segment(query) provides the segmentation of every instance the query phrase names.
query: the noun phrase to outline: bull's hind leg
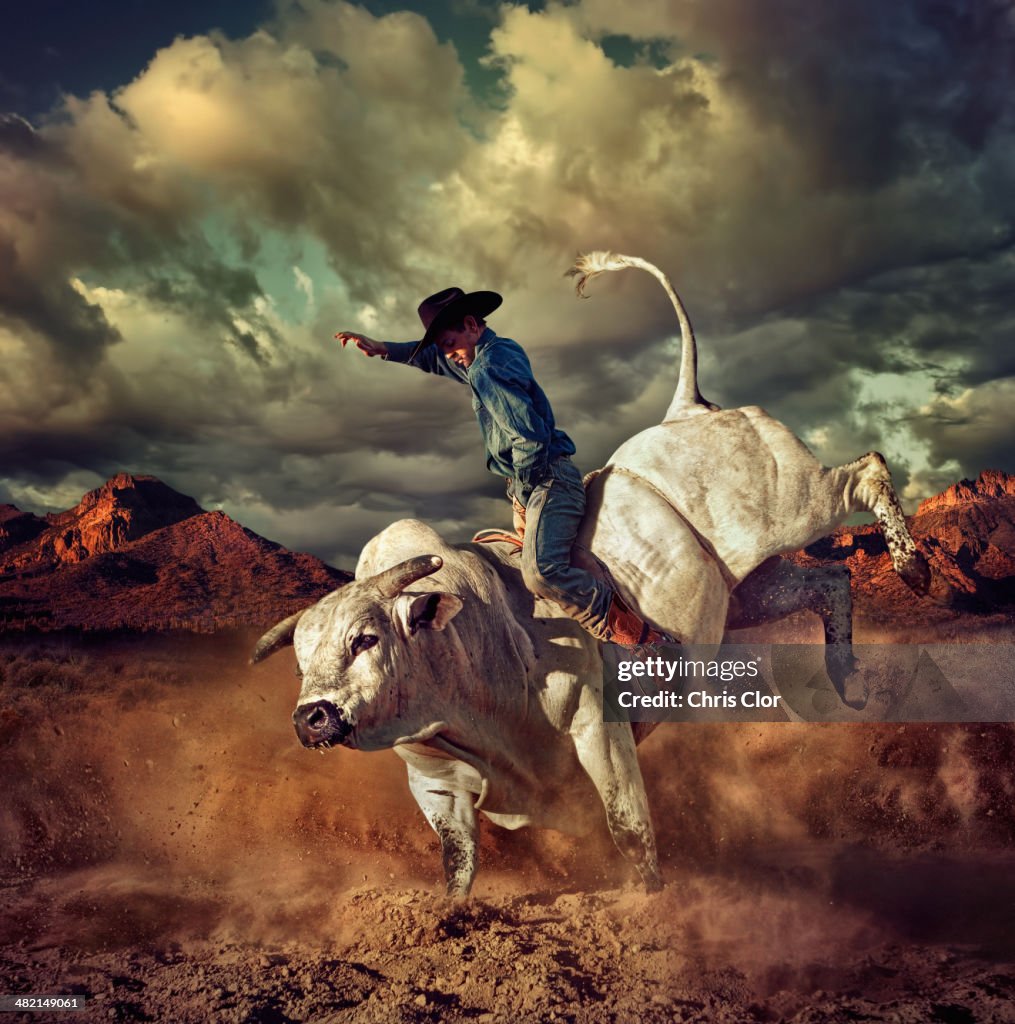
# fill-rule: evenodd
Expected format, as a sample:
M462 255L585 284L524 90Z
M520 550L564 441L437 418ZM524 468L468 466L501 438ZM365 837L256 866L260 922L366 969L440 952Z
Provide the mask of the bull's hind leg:
M843 702L853 709L863 709L867 694L847 696L847 680L855 673L857 665L852 646L852 603L849 571L844 567L803 567L775 556L763 563L740 584L732 594L726 629L740 629L766 624L805 610L819 614L824 627L826 668L830 679Z
M848 512L869 511L873 513L881 527L893 565L905 583L916 593L922 595L928 592L931 582L930 570L926 560L919 552L905 522L903 512L883 456L877 452L870 452L848 465L839 468L839 472L847 475L845 496Z
M571 728L578 758L602 799L610 832L620 852L635 865L647 891L654 892L662 888L654 834L632 732L627 723L605 723L602 716L601 697L586 686Z
M448 895L461 897L468 896L478 864L478 829L474 804L475 796L469 791L451 789L444 781L430 778L408 764L408 778L410 791L440 840Z

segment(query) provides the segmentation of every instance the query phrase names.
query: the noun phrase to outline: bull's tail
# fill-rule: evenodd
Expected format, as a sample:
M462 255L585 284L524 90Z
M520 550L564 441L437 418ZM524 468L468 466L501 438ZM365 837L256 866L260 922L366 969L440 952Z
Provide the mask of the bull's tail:
M566 272L566 276L577 277L576 294L583 298L587 282L602 272L619 270L629 267L639 268L648 272L660 282L670 299L676 312L681 331L682 347L678 381L673 399L663 421L676 418L696 409L717 410L719 407L705 400L698 389L697 380L697 354L695 337L691 323L684 306L665 274L652 264L640 258L606 251L596 251L578 255L573 266Z

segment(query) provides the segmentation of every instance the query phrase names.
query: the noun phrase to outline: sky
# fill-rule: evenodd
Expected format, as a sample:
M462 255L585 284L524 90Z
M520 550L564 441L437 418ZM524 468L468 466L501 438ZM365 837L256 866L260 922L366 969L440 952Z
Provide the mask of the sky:
M336 346L334 332L353 329L387 341L419 338L418 302L450 284L504 294L490 327L522 343L585 472L603 464L623 439L661 420L675 385L680 331L663 290L637 270L596 279L580 301L564 273L577 251L606 248L650 259L669 275L696 325L702 392L723 406L761 405L790 425L828 466L880 449L907 506L987 467L1015 471L1015 4L1010 0L671 0L546 2L347 3L342 0L190 0L160 7L134 0L61 1L8 11L0 44L0 500L37 513L67 508L116 472L149 473L273 540L350 568L367 538L406 515L425 519L454 541L510 520L501 482L487 472L467 388Z

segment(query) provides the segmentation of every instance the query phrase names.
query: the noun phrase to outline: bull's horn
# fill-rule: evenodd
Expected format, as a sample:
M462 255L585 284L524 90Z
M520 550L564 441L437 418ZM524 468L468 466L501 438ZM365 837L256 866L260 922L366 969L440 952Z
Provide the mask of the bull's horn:
M398 595L410 584L439 570L443 564L443 559L435 554L411 558L372 577L369 582L376 588L382 597L392 598Z
M307 609L305 609L288 617L275 625L258 640L251 658L251 663L255 664L274 653L282 647L292 643L295 629L300 619Z

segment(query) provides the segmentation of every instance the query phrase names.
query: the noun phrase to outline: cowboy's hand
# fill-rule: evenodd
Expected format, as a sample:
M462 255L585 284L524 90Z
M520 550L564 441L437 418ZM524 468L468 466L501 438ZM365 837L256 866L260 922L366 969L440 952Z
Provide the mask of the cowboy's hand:
M366 336L355 332L340 331L333 336L341 342L343 349L350 340L363 352L370 357L379 355L383 356L387 354L387 348L384 342L377 341Z

